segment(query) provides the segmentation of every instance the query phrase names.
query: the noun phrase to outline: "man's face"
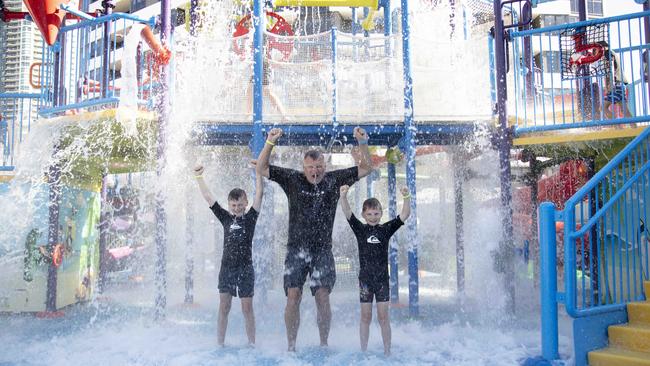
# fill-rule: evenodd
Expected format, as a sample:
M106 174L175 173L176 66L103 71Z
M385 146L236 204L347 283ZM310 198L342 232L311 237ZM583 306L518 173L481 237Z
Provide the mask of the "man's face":
M230 213L238 217L240 217L244 215L248 202L246 197L240 197L239 199L235 200L228 200L228 206Z
M362 212L362 217L366 220L367 224L371 225L372 226L378 225L382 216L382 212L381 208L369 208Z
M304 173L309 183L314 184L314 185L320 183L324 176L326 164L325 165L324 157L321 156L320 158L315 160L310 157L306 157L303 162Z

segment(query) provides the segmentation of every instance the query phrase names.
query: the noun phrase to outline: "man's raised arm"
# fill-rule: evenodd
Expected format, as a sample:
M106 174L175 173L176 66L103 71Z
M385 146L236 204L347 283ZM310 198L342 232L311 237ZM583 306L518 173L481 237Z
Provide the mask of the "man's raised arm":
M358 177L361 178L366 176L372 172L374 168L372 162L369 151L368 146L368 135L364 129L357 126L354 130L354 136L358 143L359 147L360 157L357 163L358 169Z
M278 128L274 128L269 131L264 147L260 153L256 163L256 174L269 178L270 174L269 169L270 164L269 161L272 150L275 145L282 134L282 129Z

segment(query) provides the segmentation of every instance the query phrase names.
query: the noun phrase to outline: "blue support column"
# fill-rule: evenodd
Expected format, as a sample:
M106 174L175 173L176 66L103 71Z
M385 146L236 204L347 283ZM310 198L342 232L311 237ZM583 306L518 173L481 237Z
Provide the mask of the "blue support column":
M555 206L549 202L545 202L540 205L539 214L540 254L540 280L541 302L542 344L542 356L548 361L559 359L558 344L558 321L557 298L557 260L555 217Z
M384 36L387 37L385 41L385 54L388 58L392 53L391 41L388 37L391 35L392 21L391 17L390 0L383 0L384 20Z
M193 279L194 259L194 242L193 238L194 226L194 207L192 198L192 194L188 191L186 194L186 202L185 206L186 216L186 228L185 265L185 290L184 303L189 305L194 303L194 283Z
M184 303L188 305L194 303L194 283L193 279L194 259L194 238L193 234L194 230L194 207L191 193L187 191L186 198L186 234L185 263L185 290ZM198 0L191 0L190 5L190 35L196 37L197 33L198 13L197 15Z
M155 211L156 231L155 235L156 249L155 274L155 285L156 289L155 302L155 319L165 319L167 280L166 282L167 220L164 204L164 198L162 192L157 191L155 201ZM158 106L159 117L158 122L157 151L157 159L156 174L159 181L162 177L166 166L166 143L167 127L169 122L170 110L170 100L169 87L170 69L169 65L162 66L160 81L160 98ZM170 0L161 0L161 41L164 46L170 42L171 32L171 7Z
M107 204L108 206L107 195L107 172L104 172L102 176L101 191L99 231L99 253L98 286L98 293L101 294L105 290L107 273L107 238L109 223L108 211Z
M253 45L253 78L254 82L253 89L253 121L254 135L257 131L261 131L261 126L263 119L263 88L262 84L264 56L263 53L263 39L264 27L263 6L262 0L254 0L253 7L253 22L254 26ZM255 137L253 141L258 141ZM253 150L255 152L255 146Z
M412 196L411 201L411 214L412 218L408 220L408 236L409 240L408 261L409 266L408 270L409 274L409 312L411 316L416 317L419 315L419 290L418 267L418 245L416 192L416 142L415 140L417 127L414 122L413 95L413 91L410 58L410 30L408 0L401 0L403 65L404 87L404 103L405 117L404 121L406 160L406 172L407 184Z
M502 237L496 257L497 269L504 274L504 287L507 293L506 306L507 313L514 314L515 307L514 294L514 254L511 197L510 149L512 144L512 136L508 125L506 108L507 104L505 39L504 26L502 17L501 2L496 0L493 5L495 20L494 34L495 38L496 86L497 97L496 110L498 121L496 134L494 142L499 154L501 215Z
M457 292L461 301L464 295L465 281L464 250L464 239L463 192L463 188L465 177L465 168L464 163L458 155L459 153L455 152L452 159L454 168L453 180L455 203L455 218L456 240L456 260L457 282Z
M253 44L254 46L254 87L253 110L253 135L250 145L253 158L256 159L259 155L264 146L265 138L263 128L263 101L262 97L263 57L263 33L264 31L263 4L262 0L254 0L253 6L254 36ZM268 263L264 261L257 261L257 265L255 266L256 278L262 278L264 273L268 273ZM257 234L254 239L253 244L254 252L259 253L265 251L264 243L259 239L267 236ZM265 282L259 282L257 292L261 299L265 299L268 286ZM261 233L267 232L269 228L258 225L256 232ZM252 174L253 186L255 188L255 173Z
M58 162L54 162L49 168L47 179L48 180L49 198L48 244L47 247L48 253L53 253L57 244L59 243L59 217L60 207L59 205L61 190L60 178L61 174L60 167ZM46 312L52 313L57 310L56 306L58 271L58 266L51 262L48 267L48 271L46 295ZM53 157L58 150L58 143L54 148Z
M332 81L333 85L332 90L332 122L335 127L338 125L337 112L338 97L337 94L337 30L335 26L331 30L332 64Z
M399 304L399 287L398 264L398 245L397 236L393 235L390 240L389 256L390 274L390 295L392 304ZM391 220L397 216L396 190L396 168L394 164L388 163L387 171L388 179L389 214L389 218Z
M369 198L374 197L374 188L375 174L371 173L366 178L366 197Z
M110 57L111 27L112 22L108 21L104 23L102 45L103 45L101 85L101 97L106 99L109 95L109 77ZM103 0L102 3L104 15L110 15L115 7L115 0Z

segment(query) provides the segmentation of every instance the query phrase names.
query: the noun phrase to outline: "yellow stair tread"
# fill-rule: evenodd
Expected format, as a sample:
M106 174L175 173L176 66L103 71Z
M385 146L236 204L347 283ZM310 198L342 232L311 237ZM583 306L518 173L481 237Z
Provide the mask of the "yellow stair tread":
M610 325L607 329L615 329L619 328L644 332L650 332L650 324L640 323L625 323L621 324Z
M589 364L591 366L650 366L650 353L640 352L614 347L609 347L589 352L588 356Z

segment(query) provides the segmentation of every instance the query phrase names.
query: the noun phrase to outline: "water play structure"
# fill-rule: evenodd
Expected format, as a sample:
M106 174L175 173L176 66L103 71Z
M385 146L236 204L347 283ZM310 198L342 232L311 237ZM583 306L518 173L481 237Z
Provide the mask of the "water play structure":
M13 223L0 237L0 312L64 316L63 310L137 287L139 295L150 299L151 318L164 319L179 292L185 305L196 304L197 286L214 271L216 238L196 199L186 166L201 160L216 179L212 184L252 187L247 162L261 152L267 131L278 126L284 130L276 159L291 166L303 147L321 147L334 167L354 164L353 129L359 125L368 131L376 172L353 188L357 205L368 195L386 198L389 218L396 217L398 183L409 186L413 218L391 246L389 258L393 312L412 319L436 319L442 297L462 313L489 308L475 304L490 299L500 315L524 312L541 315L541 345L517 361L533 365L568 358L577 365L606 365L650 359L650 334L647 330L648 242L648 161L650 4L638 0L638 12L587 19L587 1L575 1L577 20L544 26L544 8L553 0L464 1L315 0L235 1L217 5L197 0L184 4L160 1L160 15L149 18L114 10L119 2L105 0L91 8L87 2L25 1L26 11L0 7L3 22L35 22L45 41L41 60L26 66L31 93L0 93L0 218ZM270 187L256 234L256 297L273 297L281 270L284 199ZM355 248L343 243L334 250L340 290L355 288ZM572 337L560 351L560 321L570 324ZM334 242L347 242L346 232L337 230Z

